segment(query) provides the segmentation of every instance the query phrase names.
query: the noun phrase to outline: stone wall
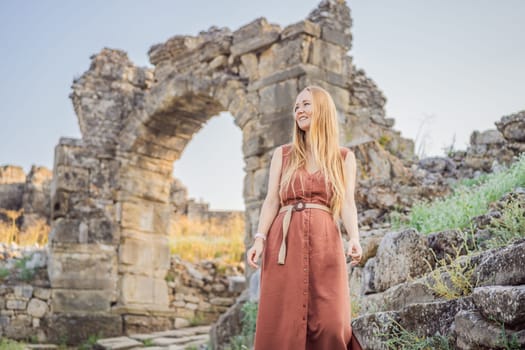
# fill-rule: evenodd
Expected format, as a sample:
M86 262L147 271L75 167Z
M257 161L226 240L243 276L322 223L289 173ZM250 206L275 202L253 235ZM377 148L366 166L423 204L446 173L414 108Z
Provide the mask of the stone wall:
M0 267L1 276L0 295L0 336L19 340L44 342L48 341L61 342L65 341L76 343L86 341L90 335L97 335L96 327L89 327L73 338L65 339L59 336L67 325L62 323L53 316L53 308L67 300L67 296L52 290L47 272L47 255L46 248L23 247L1 244ZM246 286L243 264L223 264L213 261L204 261L194 264L182 260L176 256L171 256L171 264L166 276L169 292L169 309L167 313L153 318L140 314L124 314L119 322L107 322L110 326L106 333L107 336L123 333L129 334L153 331L159 328L173 329L199 324L203 325L212 323L233 304ZM87 299L79 300L84 308L97 307ZM52 327L63 328L57 330Z

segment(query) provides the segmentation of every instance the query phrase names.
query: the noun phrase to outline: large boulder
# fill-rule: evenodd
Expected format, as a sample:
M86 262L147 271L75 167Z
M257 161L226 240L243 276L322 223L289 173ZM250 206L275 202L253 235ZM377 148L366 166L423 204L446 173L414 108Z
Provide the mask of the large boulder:
M493 319L510 327L521 329L525 329L525 284L518 286L495 286L481 287L474 289L472 295L474 302L481 313L486 319Z
M396 232L390 232L386 234L379 245L375 260L374 286L377 291L383 291L397 284L402 283L410 279L421 276L430 270L429 264L433 262L433 257L430 251L426 237L417 233L413 228Z
M520 285L525 284L525 270L523 265L525 261L525 239L520 240L506 247L485 252L481 256L480 260L475 269L474 274L478 282L477 286L504 285Z
M456 349L465 350L478 349L482 350L495 349L517 349L517 347L504 346L506 342L515 341L517 346L522 349L525 342L525 330L517 331L506 329L495 323L485 320L478 311L463 310L458 313L455 318Z

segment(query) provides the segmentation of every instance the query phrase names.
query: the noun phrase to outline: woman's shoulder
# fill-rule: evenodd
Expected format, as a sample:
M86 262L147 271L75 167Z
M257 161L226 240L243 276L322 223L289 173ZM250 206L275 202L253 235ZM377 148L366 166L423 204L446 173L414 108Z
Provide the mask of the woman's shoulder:
M340 146L340 151L343 159L346 159L347 156L350 152L353 156L353 151L349 148L344 146Z
M288 143L280 146L283 155L288 155L290 152L292 148L293 144L292 143Z

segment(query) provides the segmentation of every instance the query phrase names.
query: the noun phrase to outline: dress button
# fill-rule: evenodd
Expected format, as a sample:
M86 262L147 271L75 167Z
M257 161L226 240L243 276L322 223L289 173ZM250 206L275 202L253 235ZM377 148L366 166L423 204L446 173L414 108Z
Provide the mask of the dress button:
M305 295L308 293L305 291L302 293Z
M304 279L304 283L307 283L307 281L308 280Z
M306 304L303 304L303 307L306 307Z
M305 267L304 269L305 273L307 270Z

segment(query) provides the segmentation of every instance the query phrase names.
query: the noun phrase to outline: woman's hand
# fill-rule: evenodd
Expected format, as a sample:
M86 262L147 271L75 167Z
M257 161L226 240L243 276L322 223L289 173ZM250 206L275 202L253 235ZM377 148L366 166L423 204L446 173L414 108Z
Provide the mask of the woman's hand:
M260 266L257 263L264 249L264 244L262 240L263 239L257 238L251 248L247 251L247 256L248 264L254 268L256 269Z
M362 256L362 248L360 244L358 239L350 239L348 242L347 253L347 257L352 259L351 260L351 264L352 266L356 266L361 260Z

